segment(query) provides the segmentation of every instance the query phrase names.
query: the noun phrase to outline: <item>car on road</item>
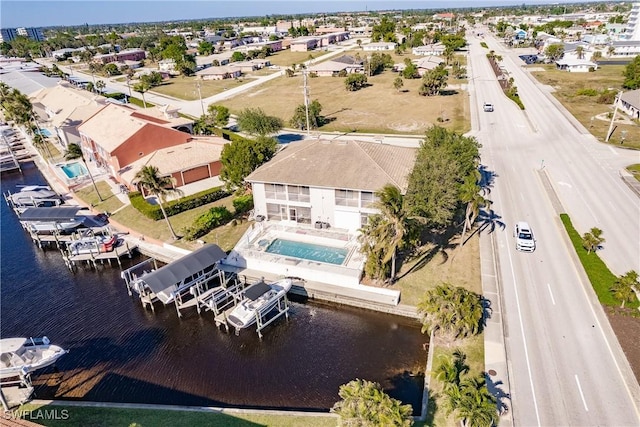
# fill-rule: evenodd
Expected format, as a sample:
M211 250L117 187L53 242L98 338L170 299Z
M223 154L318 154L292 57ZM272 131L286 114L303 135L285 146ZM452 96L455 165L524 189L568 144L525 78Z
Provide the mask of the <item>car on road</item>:
M483 105L483 111L488 112L493 112L494 110L493 104L486 102Z
M528 252L533 252L536 247L536 243L534 235L531 228L528 223L523 221L520 221L516 223L514 231L514 235L516 243L516 250Z

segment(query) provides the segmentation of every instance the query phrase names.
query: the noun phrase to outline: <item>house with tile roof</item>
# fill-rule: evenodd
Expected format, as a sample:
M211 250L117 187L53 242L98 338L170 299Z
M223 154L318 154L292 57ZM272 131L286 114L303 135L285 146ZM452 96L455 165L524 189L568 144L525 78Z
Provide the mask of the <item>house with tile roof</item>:
M209 137L205 141L194 137L190 133L176 129L185 127L182 118L175 119L163 114L170 110L168 106L165 111L158 112L143 110L138 110L122 105L108 104L82 123L78 128L81 141L81 147L88 160L94 161L101 167L105 168L118 181L132 188L133 184L126 172L138 173L135 167L152 164L165 172L174 176L176 184L185 184L201 179L219 175L220 168L217 148L207 155L203 154L204 147L193 142L216 142L216 147L224 145L225 141L221 138Z
M408 186L408 176L415 162L416 149L372 142L354 141L307 140L288 144L269 161L258 168L245 179L252 185L255 215L261 215L268 221L278 221L290 226L303 226L323 222L334 228L347 230L354 232L366 224L368 216L377 212L374 206L376 199L374 193L389 183L398 186L404 194Z

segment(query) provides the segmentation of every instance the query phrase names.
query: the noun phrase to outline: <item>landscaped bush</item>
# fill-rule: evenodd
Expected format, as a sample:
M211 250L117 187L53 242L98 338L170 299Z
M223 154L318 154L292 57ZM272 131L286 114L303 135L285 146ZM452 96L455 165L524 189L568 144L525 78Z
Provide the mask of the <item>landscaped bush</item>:
M596 96L598 95L598 91L596 89L590 88L582 88L584 89L579 89L576 93L576 95L581 96Z
M606 265L595 252L588 253L583 246L583 239L573 226L569 217L567 214L561 214L560 216L563 223L574 248L598 297L599 301L604 305L611 306L620 306L621 302L614 298L609 290L616 280L616 276L610 271ZM638 302L637 301L627 306L631 307L638 307Z
M210 209L205 213L197 218L192 226L184 229L184 238L188 240L194 240L206 234L213 229L227 223L233 218L233 214L224 206L217 206Z
M506 90L505 93L507 97L514 101L520 108L521 110L525 109L524 105L518 95L517 91L518 90L514 87L511 88Z
M600 104L613 104L617 91L613 90L610 90L604 89L598 98L596 102Z
M247 195L240 196L234 199L232 203L233 203L234 208L237 215L243 214L249 211L254 208L253 198L252 194L245 194Z
M488 49L488 44L487 46L486 42L482 42L479 44L483 47Z
M165 212L170 216L222 199L230 194L220 187L207 190L176 200L168 202L164 204ZM149 218L155 220L163 219L162 211L158 205L152 205L146 201L140 192L130 192L129 197L133 207L134 207L144 215Z

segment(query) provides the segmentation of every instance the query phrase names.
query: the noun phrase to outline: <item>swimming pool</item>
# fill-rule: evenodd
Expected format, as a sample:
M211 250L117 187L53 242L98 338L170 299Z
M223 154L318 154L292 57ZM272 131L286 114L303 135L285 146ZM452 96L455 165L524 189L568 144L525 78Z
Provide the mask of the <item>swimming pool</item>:
M283 239L276 239L264 250L267 252L287 256L309 260L339 265L342 265L348 253L347 249L331 247L287 240Z
M51 137L52 135L50 131L46 129L43 128L36 132L37 133L41 134L43 136L47 137Z
M89 174L86 167L79 162L67 163L69 164L60 165L59 168L63 171L67 178L71 179L81 177Z

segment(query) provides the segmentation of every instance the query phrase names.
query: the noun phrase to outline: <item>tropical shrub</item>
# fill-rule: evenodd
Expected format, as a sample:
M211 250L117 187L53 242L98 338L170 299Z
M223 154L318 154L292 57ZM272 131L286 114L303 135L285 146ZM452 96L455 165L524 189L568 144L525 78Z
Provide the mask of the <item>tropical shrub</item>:
M240 196L234 199L232 203L234 207L236 215L245 213L253 209L254 205L253 198L252 194L245 194L247 195Z
M184 238L188 240L193 240L206 234L213 229L227 223L233 218L233 214L224 206L215 206L197 218L191 227L184 228Z

